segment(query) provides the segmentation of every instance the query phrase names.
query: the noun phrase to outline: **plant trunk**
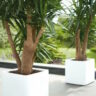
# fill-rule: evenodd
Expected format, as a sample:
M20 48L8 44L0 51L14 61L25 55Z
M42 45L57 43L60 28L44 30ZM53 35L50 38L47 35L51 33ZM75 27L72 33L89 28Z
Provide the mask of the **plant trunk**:
M92 20L92 16L90 16L88 24L86 28L84 36L84 40L82 48L82 56L85 61L87 57L86 56L86 52L88 40L88 35L90 27Z
M80 36L80 29L78 29L76 33L75 43L76 47L76 60L81 60L82 58L81 49Z
M41 36L42 36L43 30L43 29L42 27L40 31L37 36L36 38L36 31L35 27L31 26L31 22L32 18L29 11L27 11L27 26L26 24L27 30L27 38L24 43L24 45L22 57L22 61L21 72L22 74L26 74L27 75L32 73L33 72L32 68L34 60L34 57L37 45Z
M7 21L5 21L5 26L8 37L8 40L9 42L13 53L17 63L19 73L21 70L21 61L17 52L16 49L14 42L13 42L11 33L10 28Z
M34 60L34 56L36 49L38 43L40 38L42 35L44 31L42 27L40 31L41 32L39 32L37 37L36 38L34 44L33 41L32 36L33 34L32 33L33 29L32 31L32 26L28 24L27 25L27 39L24 43L24 47L22 59L22 63L21 72L23 74L27 74L25 75L32 73L33 69L32 71L32 67Z
M25 75L32 73L32 69L33 61L32 60L33 52L32 48L33 50L33 45L32 41L33 43L32 38L32 28L30 24L27 24L27 39L24 43L23 55L22 56L22 62L21 73L23 74L27 74Z
M75 43L76 43L76 60L86 60L87 57L86 56L87 43L88 43L88 33L89 33L89 29L92 21L92 16L90 16L88 24L87 25L85 30L85 34L84 34L84 41L81 49L81 46L80 46L81 44L80 44L80 29L78 29L77 33L76 33L76 40L75 41L76 41ZM82 50L81 50L82 49Z

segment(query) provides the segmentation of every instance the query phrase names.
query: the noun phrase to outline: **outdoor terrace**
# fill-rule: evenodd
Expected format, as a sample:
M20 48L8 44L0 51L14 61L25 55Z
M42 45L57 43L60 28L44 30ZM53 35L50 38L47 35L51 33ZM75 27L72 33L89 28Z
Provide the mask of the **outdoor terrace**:
M64 74L65 70L64 66L58 66L57 68L55 64L54 66L48 65L42 65L43 64L39 65L41 64L37 65L39 64L34 64L34 67L39 67L39 69L41 65L41 69L42 68L49 69L50 74L49 77L49 96L96 96L96 81L86 86L80 86L76 85L68 84L65 83L65 79ZM9 62L5 63L7 62L3 63L5 62L0 62L0 71L9 69L9 68L13 69L11 68L16 68L16 64L13 62L9 63L11 64L6 64ZM2 85L1 83L0 81L0 85ZM53 71L51 70L54 69ZM56 73L57 71L57 75ZM1 88L0 90L1 92ZM1 96L1 93L0 95Z

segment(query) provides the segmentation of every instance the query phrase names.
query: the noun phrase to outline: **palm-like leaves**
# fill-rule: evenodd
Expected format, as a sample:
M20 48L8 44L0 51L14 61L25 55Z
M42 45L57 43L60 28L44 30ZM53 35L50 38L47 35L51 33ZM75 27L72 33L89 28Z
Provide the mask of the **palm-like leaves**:
M85 0L87 1L83 0L76 0L78 1L74 0L73 1L74 9L73 7L74 11L73 9L74 12L72 12L76 14L74 14L75 20L74 18L75 23L73 23L73 26L77 27L76 28L75 33L76 31L76 37L75 35L76 39L75 37L76 41L75 39L76 45L76 59L79 60L85 60L86 58L86 51L88 39L88 35L90 30L90 27L92 23L96 13L96 9L95 4L96 4L96 0Z
M51 32L54 31L53 24L51 22L55 15L57 15L54 13L61 9L60 1L62 0L51 1L53 0L17 0L19 1L15 0L2 0L0 4L0 19L1 17L2 21L7 20L13 28L15 28L17 32L14 39L15 45L17 49L17 51L20 53L21 52L23 47L24 41L26 38L27 28L26 30L27 16L28 11L30 15L31 15L32 19L30 22L31 26L34 26L35 27L37 31L36 32L37 35L39 31L42 26L47 27ZM43 43L39 43L38 47L37 49L37 56L40 57L46 58L50 58L49 54L46 49L45 47L44 49ZM50 33L46 34L45 32L44 38L43 36L40 41L42 41L44 42L43 38L44 39L45 39L49 36L46 36ZM42 56L39 56L40 54L39 55L40 51ZM40 47L40 50L38 50L39 49Z
M85 25L87 25L88 22L91 14L92 15L92 19L95 16L96 13L96 7L95 8L96 0L86 0L86 1L85 0L77 0L77 1L76 0L73 0L73 6L75 7L73 8L73 15L74 17L73 17L74 18L74 22L76 22L76 25L75 26L77 25L76 29L78 29L79 26L82 30L84 34L84 26L86 27ZM81 26L81 27L80 26Z
M89 39L93 39L94 38L90 38L94 33L88 33L93 31L90 30L92 29L92 25L96 12L96 0L72 0L72 6L69 10L70 13L68 14L67 12L67 17L68 15L67 19L64 20L64 22L68 21L66 22L68 23L64 24L69 30L64 29L65 33L66 31L69 32L70 35L69 38L73 37L74 37L74 39L72 38L71 42L73 43L74 41L75 43L71 45L76 45L76 59L79 60L85 60L86 58L86 51L88 38L88 34L91 35L90 37L89 35ZM94 40L90 40L91 42ZM67 39L69 40L71 39Z

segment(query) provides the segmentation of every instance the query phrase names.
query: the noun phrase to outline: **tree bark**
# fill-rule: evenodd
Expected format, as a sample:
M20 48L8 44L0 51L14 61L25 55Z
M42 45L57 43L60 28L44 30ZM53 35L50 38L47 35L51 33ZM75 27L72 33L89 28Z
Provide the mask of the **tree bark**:
M33 61L32 60L33 52L32 47L33 49L33 45L32 41L33 43L32 38L32 28L30 24L27 24L27 39L24 43L24 47L22 56L22 60L21 73L23 74L27 74L25 75L32 73L32 69Z
M76 60L81 60L82 55L81 57L82 53L81 55L81 49L80 36L80 29L78 29L76 33L75 43L76 47Z
M86 58L86 52L88 40L88 35L90 27L92 20L92 16L90 16L89 21L85 30L84 39L83 45L82 48L82 55L84 60L86 60L87 56Z
M21 70L21 61L17 52L16 49L14 42L13 42L11 33L10 28L7 21L5 21L5 26L8 37L8 40L9 42L13 53L17 63L19 73Z
M26 24L27 30L27 39L24 43L24 45L22 57L22 61L21 72L23 74L27 74L25 75L30 74L33 72L32 68L34 60L34 56L36 49L38 43L40 38L41 37L43 32L43 28L42 27L40 31L37 36L36 38L36 29L31 26L31 20L32 18L29 14L28 12L27 17L27 26Z
M32 54L33 50L32 52L33 45L32 34L32 27L30 23L31 23L31 19L33 18L31 16L28 11L27 16L27 26L26 24L27 32L27 38L24 42L24 45L22 57L22 61L21 72L22 74L26 74L27 75L32 73L32 63L33 65L32 58Z

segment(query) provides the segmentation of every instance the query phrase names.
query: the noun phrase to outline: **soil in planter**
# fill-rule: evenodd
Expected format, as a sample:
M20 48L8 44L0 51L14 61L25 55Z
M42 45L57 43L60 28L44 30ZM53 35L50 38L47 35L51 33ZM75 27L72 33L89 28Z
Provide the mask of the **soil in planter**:
M17 71L19 70L14 70L16 71L10 71L10 73L18 74L20 75L24 75L26 74L22 74ZM33 74L41 71L36 70L33 70L32 73L31 73L28 75Z
M71 59L74 61L87 61L89 59L83 60Z

